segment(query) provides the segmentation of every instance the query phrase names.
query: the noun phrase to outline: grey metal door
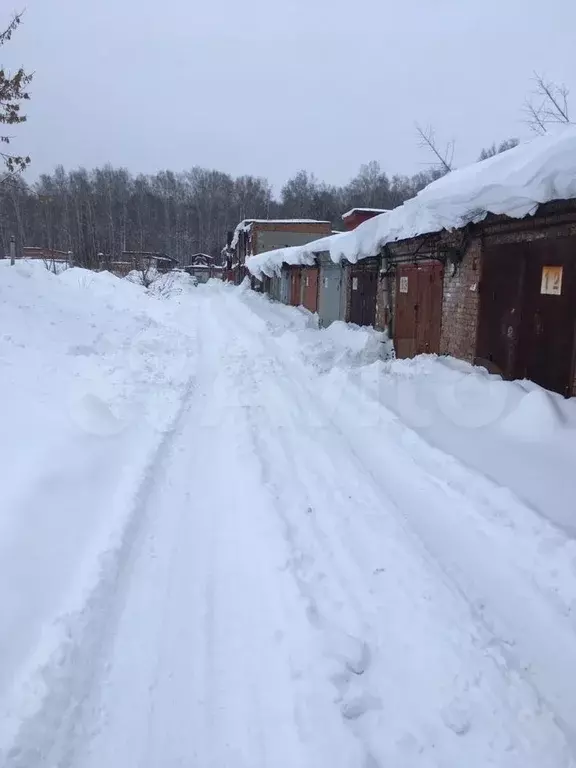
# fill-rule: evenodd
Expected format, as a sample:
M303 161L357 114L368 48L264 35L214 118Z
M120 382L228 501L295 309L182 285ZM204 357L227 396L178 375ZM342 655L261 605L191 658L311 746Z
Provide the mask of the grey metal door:
M322 327L326 327L335 321L344 319L343 308L343 291L344 285L343 274L343 270L340 264L335 264L331 263L322 265L320 271L320 279L318 308L319 322Z
M281 284L281 278L276 276L270 279L269 294L271 298L276 300L280 300Z

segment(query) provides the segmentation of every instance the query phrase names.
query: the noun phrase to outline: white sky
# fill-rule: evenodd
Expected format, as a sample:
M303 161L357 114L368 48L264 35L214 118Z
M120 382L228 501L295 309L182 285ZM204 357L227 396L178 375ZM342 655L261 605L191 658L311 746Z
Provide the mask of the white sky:
M27 124L17 129L13 150L32 155L31 179L61 163L67 168L111 163L134 171L181 170L198 164L237 174L266 175L276 187L302 167L335 184L347 181L364 161L378 160L387 172L413 173L425 167L428 159L415 138L414 120L433 125L439 138L456 140L456 165L476 159L481 147L510 136L528 137L521 109L535 69L574 89L573 110L576 114L576 70L573 65L576 36L576 1L568 0L482 0L405 0L395 3L384 0L289 0L281 5L273 0L162 0L25 0L27 10L23 26L1 52L0 63L11 69L21 64L35 73ZM0 18L7 17L15 0L2 0Z

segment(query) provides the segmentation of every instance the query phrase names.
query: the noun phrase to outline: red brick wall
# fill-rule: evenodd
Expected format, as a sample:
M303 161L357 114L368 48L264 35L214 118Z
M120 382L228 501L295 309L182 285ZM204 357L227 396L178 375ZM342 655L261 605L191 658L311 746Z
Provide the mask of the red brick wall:
M480 280L482 247L480 238L476 237L470 244L462 261L454 271L450 263L446 264L444 280L444 294L442 312L442 327L440 343L440 353L450 355L471 362L475 358L479 303L479 293L478 288Z

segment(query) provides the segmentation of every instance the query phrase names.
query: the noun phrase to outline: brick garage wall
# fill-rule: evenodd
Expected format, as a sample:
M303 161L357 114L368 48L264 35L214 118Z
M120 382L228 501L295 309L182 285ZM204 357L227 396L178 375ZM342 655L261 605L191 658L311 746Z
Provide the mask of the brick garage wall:
M395 306L396 284L394 272L393 270L389 274L379 273L377 290L376 303L375 326L377 330L383 331L389 329L394 313Z
M475 359L480 306L479 287L481 279L483 243L490 244L514 243L538 239L576 235L576 201L567 203L553 203L542 206L537 215L523 220L511 220L504 217L491 217L473 228L464 257L454 273L450 261L446 264L443 288L442 323L440 343L440 352L471 362ZM389 278L379 274L376 307L376 325L380 328L386 328L386 307L390 308L393 328L396 298L396 277L394 264L395 258L410 262L410 255L418 249L418 259L426 258L435 259L449 247L461 247L463 232L459 231L451 234L445 232L432 239L428 238L425 247L420 247L422 237L390 245L388 259L392 268ZM348 282L346 294L346 319L349 321L351 286ZM576 367L572 394L576 397Z
M442 325L440 343L440 353L453 356L473 363L476 351L476 343L479 315L479 286L481 270L482 242L479 236L470 242L462 261L457 267L454 274L450 262L446 266L444 280L444 293L442 311Z

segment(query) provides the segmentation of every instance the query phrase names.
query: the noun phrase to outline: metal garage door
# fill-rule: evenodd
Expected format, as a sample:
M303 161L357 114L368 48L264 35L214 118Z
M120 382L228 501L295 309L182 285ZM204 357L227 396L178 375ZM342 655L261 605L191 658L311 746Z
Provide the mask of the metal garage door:
M318 267L306 267L302 269L302 302L303 306L313 313L317 312L318 306L318 291L319 271Z
M396 278L396 304L394 328L395 349L398 357L403 358L426 353L438 353L440 345L443 287L443 265L438 262L428 262L416 265L398 266Z
M350 268L350 312L349 321L358 325L365 326L373 326L375 322L376 299L378 279L377 264L369 264L356 265Z
M331 262L321 266L320 273L319 298L318 310L320 325L325 327L338 320L343 320L345 311L344 290L345 283L344 278L344 270L340 264L335 264Z
M301 269L298 267L292 267L290 271L291 276L290 295L290 304L294 306L301 306Z
M476 362L484 362L507 378L527 378L550 390L566 395L571 393L573 381L576 314L576 237L555 237L527 242L486 247L483 254L480 299L480 311Z

